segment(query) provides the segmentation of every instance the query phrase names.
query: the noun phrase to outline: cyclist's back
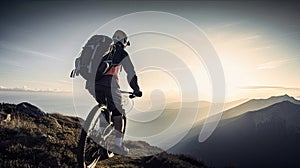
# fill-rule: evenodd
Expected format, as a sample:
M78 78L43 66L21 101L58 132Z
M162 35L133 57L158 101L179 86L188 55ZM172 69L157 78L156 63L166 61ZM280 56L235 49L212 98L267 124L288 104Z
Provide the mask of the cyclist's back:
M128 54L119 43L115 44L114 43L114 48L112 52L113 52L112 61L113 66L104 74L103 75L99 74L96 75L95 82L95 86L96 88L103 87L115 87L119 88L118 80L119 78L119 73L121 69L121 66L123 66L125 70L128 75L129 76L133 77L135 74L134 68L132 64ZM104 60L110 55L105 55L103 59Z

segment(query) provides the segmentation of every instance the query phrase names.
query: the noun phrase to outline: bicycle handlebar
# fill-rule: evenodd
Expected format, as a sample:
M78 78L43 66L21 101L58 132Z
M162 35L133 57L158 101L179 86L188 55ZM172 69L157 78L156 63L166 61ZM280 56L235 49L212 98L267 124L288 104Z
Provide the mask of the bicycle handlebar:
M130 94L135 94L133 92L125 91L120 90L121 93Z
M136 96L133 92L123 91L121 90L120 92L124 94L129 94L129 98L131 99L139 96Z

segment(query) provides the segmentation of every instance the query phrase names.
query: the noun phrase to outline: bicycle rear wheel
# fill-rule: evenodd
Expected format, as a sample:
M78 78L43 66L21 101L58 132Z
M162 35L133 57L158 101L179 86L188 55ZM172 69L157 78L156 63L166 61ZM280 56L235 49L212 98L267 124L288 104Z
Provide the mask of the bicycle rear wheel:
M104 159L108 158L108 151L99 144L101 140L101 136L98 131L99 117L98 117L100 113L104 110L102 107L100 109L97 104L91 111L87 117L86 122L85 120L84 126L81 132L80 138L78 144L78 152L77 156L78 166L80 168L90 168L95 167L98 161Z

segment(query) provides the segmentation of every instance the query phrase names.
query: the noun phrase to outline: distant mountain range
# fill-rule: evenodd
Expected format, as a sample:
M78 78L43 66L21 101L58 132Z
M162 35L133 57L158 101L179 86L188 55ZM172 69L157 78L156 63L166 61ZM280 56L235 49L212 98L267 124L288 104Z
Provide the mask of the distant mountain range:
M162 140L165 144L170 139L183 132L187 130L191 125L192 120L195 118L195 125L199 124L202 125L207 117L210 107L213 103L206 101L197 101L193 102L175 102L166 104L165 108L158 111L151 111L131 113L127 114L128 120L128 129L127 134L136 137L146 137L158 134L167 128L173 126L173 131L170 135L169 139ZM234 101L226 102L224 104L224 111L221 119L226 119L234 117L245 113L249 111L252 111L267 107L273 104L284 101L288 101L292 102L296 104L300 104L300 102L292 97L285 95L280 96L274 96L267 99L251 99L253 100L242 99ZM180 114L188 114L183 116L179 119L181 122L174 125L173 123ZM150 141L150 143L157 143L154 141ZM198 129L195 134L199 133ZM151 122L144 122L149 121Z
M246 112L251 111L258 110L283 101L287 101L291 102L295 104L300 104L300 101L294 98L287 95L284 95L280 96L274 96L267 99L253 99L246 102L228 110L224 111L222 115L222 119L226 119L240 115Z
M184 112L182 113L187 113L186 117L192 117L192 113L197 117L196 121L200 121L207 117L211 103L207 101L197 101L193 102L177 102L169 103L163 108L158 110L142 112L138 111L139 112L131 112L127 115L128 119L128 133L137 136L146 136L153 135L162 131L173 123L179 113ZM246 101L246 99L239 100L224 103L224 109L229 109L238 105ZM142 125L141 123L135 121L142 121ZM144 121L151 121L149 123ZM180 119L184 120L183 118ZM151 127L151 129L148 128Z
M77 162L76 158L77 150L77 143L81 129L80 118L58 114L50 114L43 111L31 104L24 102L17 105L1 103L0 108L0 167L77 167ZM132 157L116 156L112 158L101 161L96 167L196 167L207 167L201 162L189 156L169 154L165 152L151 156L146 156L157 150L162 151L156 147L154 147L145 142L139 141L126 141L125 143L130 149L131 154L136 154L134 158ZM137 157L141 155L145 156L147 157Z
M300 167L300 162L299 158L300 154L300 102L292 97L286 95L271 98L267 99L257 99L251 100L224 112L224 115L212 135L203 143L198 142L199 133L203 125L201 122L194 127L184 139L170 150L175 153L187 153L202 159L213 166L220 167L228 166L245 167Z

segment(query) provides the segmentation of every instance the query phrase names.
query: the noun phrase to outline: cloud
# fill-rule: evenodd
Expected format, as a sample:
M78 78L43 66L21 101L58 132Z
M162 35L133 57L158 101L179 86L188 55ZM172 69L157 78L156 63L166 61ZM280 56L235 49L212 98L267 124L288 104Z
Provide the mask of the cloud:
M35 89L29 88L26 86L21 87L23 88L10 88L2 86L0 86L0 92L3 91L8 91L23 92L36 92L51 93L70 93L71 91L56 89L50 89L52 88L44 89Z
M23 49L19 48L19 51L26 53L32 54L32 55L44 57L49 58L60 61L62 61L64 60L59 58L46 54L41 52L28 49Z
M241 38L240 40L243 41L248 40L252 40L260 38L261 36L257 34L253 35L250 35L246 37Z
M6 60L1 60L1 64L15 67L16 68L25 69L26 67L22 65L20 65L20 63L16 61Z
M48 55L48 54L33 50L20 47L17 46L12 44L9 44L3 41L0 41L0 48L1 48L17 52L25 53L26 54L30 54L31 56L35 56L47 58L53 59L58 61L62 61L64 60L50 55Z
M282 66L282 65L295 59L297 58L288 58L290 59L285 59L272 61L257 65L256 69L262 70L265 69L272 69Z
M248 90L265 89L274 89L289 90L296 91L300 91L300 88L292 87L275 86L262 85L259 85L255 86L244 86L239 88L243 89Z
M249 50L246 51L248 52L255 52L268 49L272 48L272 46L271 45L267 45L265 46L253 48Z
M59 80L56 82L60 83L65 84L72 84L73 82L69 80Z
M230 22L232 23L228 23L224 24L211 27L206 30L210 31L214 31L219 30L217 31L221 30L231 28L236 26L242 23L240 22Z
M299 31L296 31L292 32L284 33L277 35L281 38L284 38L297 35L298 34L300 34L300 32Z

